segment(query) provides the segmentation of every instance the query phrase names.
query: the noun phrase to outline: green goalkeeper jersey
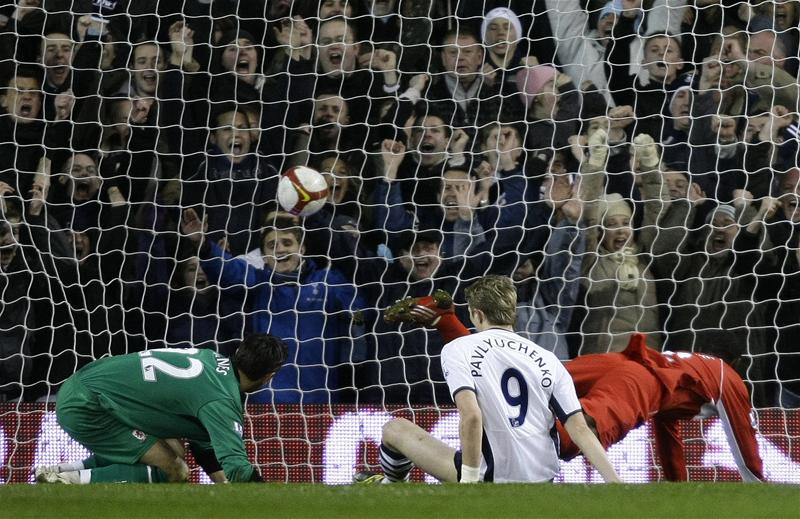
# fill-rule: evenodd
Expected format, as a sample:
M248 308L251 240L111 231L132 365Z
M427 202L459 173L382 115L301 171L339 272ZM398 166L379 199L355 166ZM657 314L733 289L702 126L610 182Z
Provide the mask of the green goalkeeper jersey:
M230 359L209 350L167 348L99 359L83 367L75 375L87 389L97 395L101 406L122 423L158 438L185 438L199 447L213 449L229 481L249 481L254 470L247 457L243 440L243 409L237 373Z

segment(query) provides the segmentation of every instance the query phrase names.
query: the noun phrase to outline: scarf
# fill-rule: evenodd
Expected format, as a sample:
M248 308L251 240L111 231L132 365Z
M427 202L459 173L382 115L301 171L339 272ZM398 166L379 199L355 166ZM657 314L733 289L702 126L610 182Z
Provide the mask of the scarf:
M638 264L639 264L637 248L628 246L619 251L610 252L601 246L600 251L602 257L606 258L615 265L616 278L622 290L633 291L637 290L642 279Z

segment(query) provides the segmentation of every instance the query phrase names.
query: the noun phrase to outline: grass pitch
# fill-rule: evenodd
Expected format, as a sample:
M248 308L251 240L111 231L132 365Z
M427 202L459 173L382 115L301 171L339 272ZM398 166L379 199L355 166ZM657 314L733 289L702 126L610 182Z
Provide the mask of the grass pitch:
M364 486L332 486L302 484L245 484L217 486L183 485L11 485L0 487L0 519L97 518L232 518L236 519L259 518L289 519L294 518L368 518L385 519L409 517L423 519L456 518L573 518L705 518L762 517L772 519L800 517L800 487L768 484L704 483L669 484L662 483L646 485L436 485L412 484Z

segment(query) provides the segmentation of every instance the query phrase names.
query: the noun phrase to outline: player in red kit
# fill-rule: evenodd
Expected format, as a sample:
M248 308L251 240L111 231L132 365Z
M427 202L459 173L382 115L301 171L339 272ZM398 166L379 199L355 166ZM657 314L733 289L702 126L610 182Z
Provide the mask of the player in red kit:
M623 439L629 431L652 418L657 450L666 479L670 481L687 481L687 472L679 421L700 416L719 416L743 482L763 480L763 464L758 452L753 415L747 387L734 369L720 359L709 355L684 352L659 352L646 347L644 334L634 334L624 352L586 355L564 363L574 383L588 423L593 427L604 449ZM438 290L433 296L404 299L386 310L385 318L390 321L407 321L435 327L447 342L470 333L452 312L452 301L447 293ZM560 441L560 457L566 461L580 453L561 425L557 422Z

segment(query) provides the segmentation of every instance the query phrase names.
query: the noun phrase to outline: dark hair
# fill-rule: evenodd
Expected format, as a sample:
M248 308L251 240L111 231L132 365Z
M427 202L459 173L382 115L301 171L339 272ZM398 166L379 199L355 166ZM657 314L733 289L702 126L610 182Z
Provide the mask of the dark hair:
M318 38L319 33L324 25L335 22L344 24L346 28L346 31L348 31L352 34L354 43L359 43L359 37L356 26L355 22L348 19L343 16L336 16L331 18L323 20L319 24L316 34Z
M130 52L128 58L130 63L132 64L132 60L134 60L135 52L140 48L150 45L155 46L159 54L159 56L164 55L168 55L168 53L162 45L158 41L145 39L140 39L133 42L130 47Z
M42 39L43 41L47 35L57 33L64 34L73 38L77 35L72 31L72 22L68 14L64 14L48 13L46 16L46 21L41 31Z
M44 70L41 66L29 64L19 64L13 69L13 73L9 75L3 83L5 87L9 86L12 80L21 77L34 78L41 87L44 76Z
M233 361L236 368L252 380L257 380L271 373L277 372L287 359L288 355L288 348L282 339L269 334L252 334L245 337L233 355Z
M423 229L416 232L415 238L413 243L418 243L422 242L434 244L441 244L443 239L442 233L440 229L434 228L430 228L428 229Z
M449 38L454 37L456 40L460 37L472 37L479 46L482 42L482 39L476 31L468 27L461 26L463 27L456 27L449 30L444 33L440 41L440 45L444 46L444 42Z
M453 116L452 112L442 109L428 109L427 105L424 101L420 101L415 107L414 112L415 115L413 120L412 133L415 131L421 131L424 121L428 117L434 117L438 118L442 121L446 136L449 138L452 134L453 130L452 122Z
M235 31L237 28L237 21L236 17L232 16L224 16L226 17L215 18L212 25L212 34L218 31L222 34L220 40L212 42L214 46L222 46L219 41L222 41L222 36L226 33L230 31Z
M236 103L232 102L223 102L214 105L211 112L210 121L212 125L212 131L216 129L220 126L219 118L224 114L233 112L236 113L241 113L246 116L242 111L240 111ZM248 125L249 127L249 120Z
M196 255L186 254L182 251L179 251L179 258L174 264L175 267L171 276L170 285L174 290L180 290L188 287L183 280L185 274L191 264L192 260L197 258L199 260Z
M652 40L658 38L667 38L671 40L676 44L678 53L683 57L682 41L680 35L678 35L666 32L656 32L644 36L643 41L643 47L647 45Z
M472 176L471 170L467 167L463 166L453 166L451 167L445 167L442 172L442 178L441 176L442 183L444 180L444 174L451 171L463 173L469 180Z
M343 95L339 87L335 87L328 85L323 85L323 86L315 90L313 95L313 99L315 100L320 97L338 97L344 100L345 103L348 104L348 98Z
M270 222L265 222L266 226L262 230L261 238L262 248L265 239L270 232L288 232L295 236L298 243L303 243L304 231L302 227L297 224L293 218L279 215L275 217L274 221Z

